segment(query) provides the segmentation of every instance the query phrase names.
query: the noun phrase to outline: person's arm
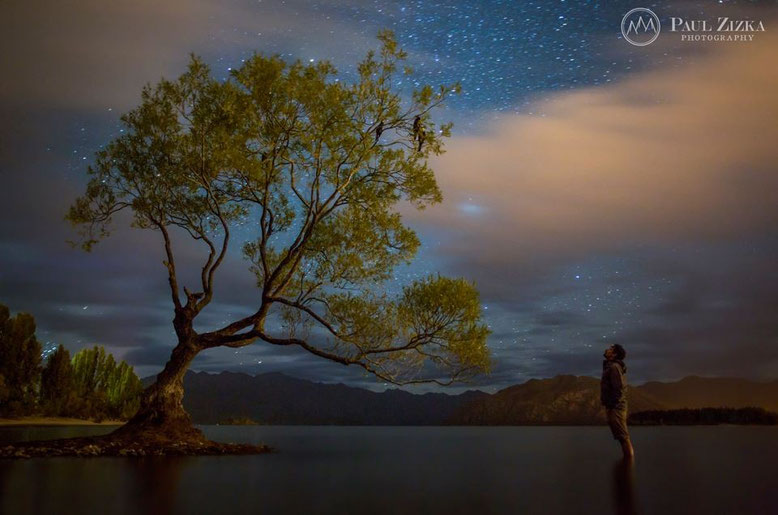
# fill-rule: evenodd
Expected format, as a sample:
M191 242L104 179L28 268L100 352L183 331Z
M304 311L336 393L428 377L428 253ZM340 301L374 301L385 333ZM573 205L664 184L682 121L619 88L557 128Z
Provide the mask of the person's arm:
M601 392L601 404L607 408L611 408L618 398L618 393L615 389L615 384L614 375L616 372L613 365L609 364L604 371L602 379Z
M614 363L610 368L609 373L609 377L614 398L618 399L621 395L624 389L625 384L623 375L621 369L621 367Z

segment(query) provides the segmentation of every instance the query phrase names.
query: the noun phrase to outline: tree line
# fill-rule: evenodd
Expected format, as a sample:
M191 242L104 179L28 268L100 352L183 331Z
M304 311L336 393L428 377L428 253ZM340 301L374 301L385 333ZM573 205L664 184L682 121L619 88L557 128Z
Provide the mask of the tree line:
M778 414L766 410L758 407L731 408L721 407L708 407L710 408L661 410L651 410L633 413L629 417L629 423L635 425L705 425L728 424L778 425Z
M113 356L100 346L81 350L71 358L69 351L61 344L43 364L41 345L35 335L36 326L32 314L19 313L12 317L7 307L0 303L0 416L6 417L39 414L49 416L61 416L100 420L107 418L126 419L132 416L138 408L142 385L132 367L123 361L117 363Z

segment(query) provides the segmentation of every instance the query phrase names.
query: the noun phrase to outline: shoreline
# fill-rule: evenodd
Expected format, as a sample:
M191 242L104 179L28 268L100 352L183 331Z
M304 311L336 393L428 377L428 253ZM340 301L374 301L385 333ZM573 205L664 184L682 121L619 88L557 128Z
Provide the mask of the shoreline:
M195 426L232 427L265 427L282 426L305 427L424 427L428 428L435 427L439 428L456 427L500 427L505 428L528 427L597 427L606 426L605 422L599 423L585 423L542 423L508 424L428 424L421 425L411 424L284 424L226 424L222 423L208 424L201 424L195 423ZM25 426L30 427L83 426L122 426L126 421L116 420L107 420L100 422L82 419L62 417L33 417L7 418L0 418L0 428ZM708 423L651 423L646 422L642 423L630 423L629 427L716 426L776 426L777 424L743 423L714 422Z
M116 426L123 425L126 421L116 420L105 420L100 422L96 422L91 420L65 417L56 417L28 416L30 417L8 418L0 418L0 427L27 426Z

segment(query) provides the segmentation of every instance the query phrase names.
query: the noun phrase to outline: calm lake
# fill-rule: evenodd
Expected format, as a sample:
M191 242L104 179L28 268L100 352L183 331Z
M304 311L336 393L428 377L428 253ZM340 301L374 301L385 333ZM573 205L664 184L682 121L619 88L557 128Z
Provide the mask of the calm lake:
M778 513L778 427L729 426L695 427L632 427L637 459L632 467L625 467L618 458L619 448L606 427L366 427L316 426L205 426L204 431L210 438L222 441L268 443L278 452L256 456L177 458L121 458L0 460L0 513L81 514L289 513L388 514L472 513L549 514L575 513L712 514ZM0 442L95 434L111 430L103 427L72 427L0 428Z

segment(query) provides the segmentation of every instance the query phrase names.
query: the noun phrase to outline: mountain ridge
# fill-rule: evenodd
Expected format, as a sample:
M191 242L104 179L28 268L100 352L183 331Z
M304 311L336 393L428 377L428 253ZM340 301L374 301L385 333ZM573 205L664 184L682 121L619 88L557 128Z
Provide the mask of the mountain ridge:
M185 393L184 406L197 424L213 424L232 419L248 420L263 424L316 425L538 425L599 424L605 420L599 401L599 379L591 376L559 375L551 378L533 379L504 388L492 394L478 390L469 390L456 394L440 392L414 393L395 388L377 392L340 383L319 383L276 372L254 375L227 371L216 373L188 371L184 380ZM649 381L640 385L630 386L627 393L630 412L690 408L729 407L733 408L756 407L778 412L778 380L761 382L738 378L689 376L674 382ZM143 384L150 384L154 378L146 377Z

